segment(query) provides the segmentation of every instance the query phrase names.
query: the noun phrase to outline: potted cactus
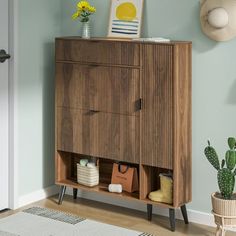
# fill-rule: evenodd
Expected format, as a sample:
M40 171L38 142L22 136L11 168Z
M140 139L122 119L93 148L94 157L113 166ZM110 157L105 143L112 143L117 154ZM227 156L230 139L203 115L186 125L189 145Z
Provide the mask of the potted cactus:
M213 212L215 216L215 222L218 226L222 226L222 220L223 218L223 226L227 226L236 225L236 195L234 192L235 183L236 169L236 139L231 137L228 140L229 149L226 153L225 158L221 162L221 164L215 149L211 145L209 140L208 145L205 149L205 155L208 160L217 171L218 172L217 176L219 189L221 191L212 194L212 200Z

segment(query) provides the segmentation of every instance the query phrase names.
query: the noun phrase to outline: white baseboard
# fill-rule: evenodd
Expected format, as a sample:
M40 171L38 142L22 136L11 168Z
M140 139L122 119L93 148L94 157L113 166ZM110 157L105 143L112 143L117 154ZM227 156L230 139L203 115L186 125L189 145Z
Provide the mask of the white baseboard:
M100 202L104 202L110 204L119 206L132 209L141 211L146 212L146 204L141 204L136 202L118 199L107 197L109 196L103 196L88 192L78 191L78 197L79 197ZM211 214L194 210L188 209L187 208L188 214L189 222L205 225L210 226L215 226L214 222L214 218ZM154 207L153 212L153 214L164 216L168 216L170 214L169 213L168 209ZM179 208L176 212L176 218L182 220L182 215L180 210ZM70 195L74 195L72 189L67 189L66 194Z
M18 202L18 206L19 208L30 204L47 198L56 194L58 194L59 190L59 187L54 185L49 187L48 187L34 192L20 197Z

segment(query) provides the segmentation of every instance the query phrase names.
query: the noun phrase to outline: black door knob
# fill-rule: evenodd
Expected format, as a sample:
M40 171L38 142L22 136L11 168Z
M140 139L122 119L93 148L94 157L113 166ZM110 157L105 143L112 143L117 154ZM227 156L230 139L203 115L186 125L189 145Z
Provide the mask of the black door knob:
M4 63L7 59L10 59L10 55L6 53L6 51L2 49L1 51L0 49L0 63Z

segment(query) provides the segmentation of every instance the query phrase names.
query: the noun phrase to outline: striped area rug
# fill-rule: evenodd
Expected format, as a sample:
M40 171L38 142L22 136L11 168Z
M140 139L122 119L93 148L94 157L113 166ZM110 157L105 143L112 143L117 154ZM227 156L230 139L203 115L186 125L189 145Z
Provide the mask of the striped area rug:
M101 223L94 221L82 218L77 216L54 210L36 207L28 209L24 211L13 215L0 220L0 236L153 236L153 235L141 232L139 232L119 227Z

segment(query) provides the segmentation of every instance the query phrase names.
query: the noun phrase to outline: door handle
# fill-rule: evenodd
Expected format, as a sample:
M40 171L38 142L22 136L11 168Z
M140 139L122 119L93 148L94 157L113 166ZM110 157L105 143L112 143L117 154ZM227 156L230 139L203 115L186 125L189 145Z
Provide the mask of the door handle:
M11 56L10 55L6 53L6 51L2 49L1 51L0 49L0 63L4 63L8 58L9 60Z
M99 113L101 111L95 110L89 110L91 111L89 112L94 114L95 113Z
M135 111L139 111L142 110L143 100L141 97L140 100L139 98L136 102L135 100Z

